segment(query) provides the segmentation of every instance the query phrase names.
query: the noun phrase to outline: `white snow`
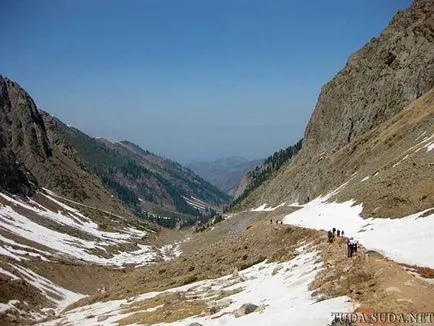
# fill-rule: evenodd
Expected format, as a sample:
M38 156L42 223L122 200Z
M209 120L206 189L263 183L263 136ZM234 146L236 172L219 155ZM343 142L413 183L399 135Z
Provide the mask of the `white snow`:
M288 215L283 219L283 223L316 229L329 230L334 227L345 231L346 236L353 237L369 250L374 250L398 262L434 268L434 251L426 249L434 247L434 212L425 217L419 217L430 210L424 211L401 218L390 219L378 218L362 219L361 214L363 208L362 204L356 204L353 200L341 203L327 202L331 194L323 197L319 197L306 204L299 210Z
M409 156L408 154L406 155L405 155L403 159L402 159L398 162L393 165L393 167L395 167L401 163L402 162L406 160Z
M174 242L176 243L166 245L160 248L160 251L163 257L163 260L168 261L174 258L179 257L182 253L182 252L180 248L180 242Z
M38 289L51 301L57 305L55 311L59 312L74 302L84 297L84 295L67 290L53 283L49 280L37 274L31 270L27 268L11 264L10 265L20 273L26 281Z
M233 325L249 325L253 326L274 325L297 326L301 325L310 326L323 326L331 321L331 311L350 312L355 308L346 296L321 301L312 296L307 286L314 280L316 275L321 269L321 263L316 262L319 256L317 252L302 252L301 254L289 262L279 263L260 263L240 272L239 276L245 280L237 279L236 283L230 275L216 279L202 281L161 292L145 293L132 300L118 300L106 302L100 302L70 311L61 317L64 325L96 325L98 316L110 316L104 321L104 325L111 325L116 324L122 319L126 318L129 314L123 313L122 309L127 303L131 304L168 292L188 292L189 297L196 296L215 304L227 303L223 309L211 316L191 317L169 324L183 326L196 322L208 326ZM235 319L232 312L245 303L252 303L259 306L264 305L264 310L260 312L255 312ZM242 291L217 301L213 300L213 296L205 298L211 294L215 296L221 291L229 291L230 290L238 289ZM55 325L60 320L53 320L42 325ZM160 306L149 308L143 311L158 310ZM306 250L306 245L298 251ZM273 271L278 269L274 276Z
M108 232L100 230L97 224L74 209L58 201L51 196L44 195L65 211L53 212L33 201L25 202L0 193L0 196L7 200L10 205L0 207L0 228L50 248L57 253L94 263L119 266L127 264L138 264L143 265L155 260L157 253L151 246L138 245L139 249L131 252L121 252L110 258L104 258L91 251L93 249L103 253L110 247L115 247L119 244L141 238L147 234L147 232L131 228L123 228L122 232ZM75 229L79 232L88 235L93 240L88 240L49 228L37 223L16 211L14 207L26 210L60 226L67 226ZM11 246L0 245L0 254L6 255L16 260L26 259L27 256L34 256L42 259L51 254L33 249L41 254L30 252L26 250L15 249ZM31 248L11 242L3 237L0 240L13 245L17 245L25 249Z
M1 267L0 268L0 273L6 275L10 277L14 280L19 280L20 278L10 272L6 270Z
M426 137L421 141L408 149L406 152L412 152L410 151L416 152L420 150L421 148L426 147L427 147L430 152L430 147L432 150L432 146L433 142L431 141L430 143L426 144L424 143L426 143L434 138L434 134L430 135L432 136ZM425 132L415 139L418 140L425 134L425 133Z
M268 204L264 204L254 209L251 209L252 212L258 212L273 211L280 207L284 206L287 203L281 203L281 204L275 207L268 207Z
M371 177L369 175L367 176L360 181L361 182L363 182L369 179Z

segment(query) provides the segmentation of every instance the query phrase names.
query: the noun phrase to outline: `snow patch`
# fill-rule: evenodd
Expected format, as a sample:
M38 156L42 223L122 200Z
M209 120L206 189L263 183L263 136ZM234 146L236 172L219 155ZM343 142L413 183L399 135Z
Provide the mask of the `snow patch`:
M284 217L283 223L320 230L329 230L334 227L344 231L347 236L353 237L370 250L374 250L396 261L412 265L424 266L434 268L434 251L421 249L434 247L434 213L424 217L420 217L430 209L401 218L390 219L382 218L374 218L362 219L361 214L363 208L362 204L356 204L354 200L340 203L326 201L332 196L328 195L323 197L319 197L306 204L299 210Z
M68 206L48 195L43 195L60 207L65 211L53 212L30 200L28 203L0 193L0 196L7 200L10 205L0 206L0 228L17 235L52 249L56 253L82 260L103 265L110 265L121 266L127 264L138 264L142 266L154 261L158 253L150 246L138 245L139 249L131 252L122 252L109 258L99 256L95 251L106 252L109 247L113 248L120 244L133 241L145 236L147 232L131 228L125 228L121 232L108 232L100 230L97 224L73 208ZM14 207L26 210L62 228L64 226L70 227L87 236L85 239L52 229L37 223L14 210ZM18 261L30 256L38 257L45 260L49 253L36 250L39 254L27 250L15 249L11 246L1 245L0 250L0 255L6 255ZM0 240L13 245L19 245L11 240L2 237ZM31 248L20 244L20 247L29 249Z
M130 315L122 312L126 304L130 304L157 296L162 293L189 291L190 296L196 295L202 299L206 299L206 295L237 289L242 291L215 302L219 304L225 301L225 307L217 313L211 316L191 317L171 323L169 325L184 326L196 322L207 326L230 325L250 325L254 326L273 325L293 325L318 326L327 324L331 321L330 311L348 312L353 311L354 307L346 296L320 301L314 297L308 287L322 267L322 263L318 262L319 254L315 252L301 252L298 256L289 262L277 263L260 263L240 272L238 282L233 283L233 278L229 276L197 282L162 292L156 292L146 293L131 300L124 299L98 303L74 309L61 316L63 325L96 325L98 316L108 316L103 325L113 325ZM262 312L256 312L237 318L231 313L245 303L253 303L264 308ZM43 325L56 325L60 320L52 320ZM151 311L161 308L157 306L142 311ZM277 274L272 272L278 270ZM299 250L304 250L306 246Z
M284 206L287 203L281 203L280 205L273 207L268 207L268 204L264 204L254 209L251 209L252 212L270 211L273 211L280 207Z

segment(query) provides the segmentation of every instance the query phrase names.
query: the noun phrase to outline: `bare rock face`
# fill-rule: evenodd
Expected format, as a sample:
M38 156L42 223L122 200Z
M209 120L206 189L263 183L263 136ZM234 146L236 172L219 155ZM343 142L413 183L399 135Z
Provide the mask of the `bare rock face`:
M434 0L416 0L410 8L397 14L383 33L351 56L346 66L328 83L323 87L314 112L306 129L302 148L293 161L286 164L277 172L275 177L267 181L243 200L241 208L256 207L264 203L274 206L284 202L294 202L305 203L320 195L324 195L341 186L338 199L342 201L353 199L363 203L363 216L384 217L401 217L432 207L434 200L432 181L432 153L421 147L420 141L428 142L434 130Z
M434 0L416 0L408 10L397 13L390 24L378 38L374 38L360 50L351 55L347 64L335 77L322 88L315 110L307 126L304 137L303 150L307 155L311 156L340 148L374 127L383 122L404 108L411 102L434 86Z
M36 181L30 174L27 167L34 167L39 161L44 160L51 155L51 150L45 134L43 121L33 101L22 88L14 82L5 78L0 75L0 189L27 194L31 193L33 187L30 182L35 183Z
M34 164L34 158L44 160L52 155L52 151L50 147L41 115L31 97L16 83L6 78L0 77L0 113L1 137L4 143L9 144L14 153L28 165Z

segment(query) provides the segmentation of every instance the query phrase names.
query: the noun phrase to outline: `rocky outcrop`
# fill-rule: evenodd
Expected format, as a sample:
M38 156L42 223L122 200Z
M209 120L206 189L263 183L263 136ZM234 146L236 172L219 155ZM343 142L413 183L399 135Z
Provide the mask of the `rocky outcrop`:
M98 178L86 171L76 154L75 149L64 139L58 133L58 122L46 113L39 110L30 95L17 83L4 77L0 76L0 191L6 191L28 195L33 194L37 187L45 187L71 199L89 204L96 207L128 216L133 215L125 207L104 188Z
M423 147L430 143L434 130L434 0L416 0L408 10L398 13L384 32L351 56L345 68L323 87L314 112L306 129L302 148L293 161L284 165L272 179L268 180L243 201L241 208L256 207L264 203L274 206L285 202L290 203L295 202L304 203L320 195L325 194L343 185L337 199L342 200L354 199L364 204L363 215L377 217L404 216L434 206L434 190L432 186L432 152Z
M322 88L317 104L306 129L303 146L305 153L310 156L340 148L391 117L404 108L411 102L434 86L434 0L416 0L408 10L397 13L389 25L378 38L374 38L360 50L351 55L347 64L335 77Z
M37 167L40 162L45 160L52 155L52 152L45 131L44 125L40 114L33 101L23 89L16 83L0 75L0 182L0 188L14 192L29 194L32 188L29 178L34 182L37 181L30 176L29 170Z

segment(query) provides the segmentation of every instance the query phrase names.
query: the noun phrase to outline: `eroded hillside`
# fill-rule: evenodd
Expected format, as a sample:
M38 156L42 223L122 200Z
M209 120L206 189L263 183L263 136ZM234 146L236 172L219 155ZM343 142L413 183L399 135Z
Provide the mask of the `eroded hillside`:
M256 207L264 203L274 206L282 203L307 202L347 182L346 191L341 193L340 200L351 198L364 203L364 216L389 217L403 216L433 206L433 153L432 148L434 104L432 88L434 84L434 31L433 22L434 2L430 0L418 0L406 11L398 13L384 32L350 57L348 65L323 87L314 112L306 129L302 148L293 161L284 165L272 179L265 182L242 202L240 207Z

